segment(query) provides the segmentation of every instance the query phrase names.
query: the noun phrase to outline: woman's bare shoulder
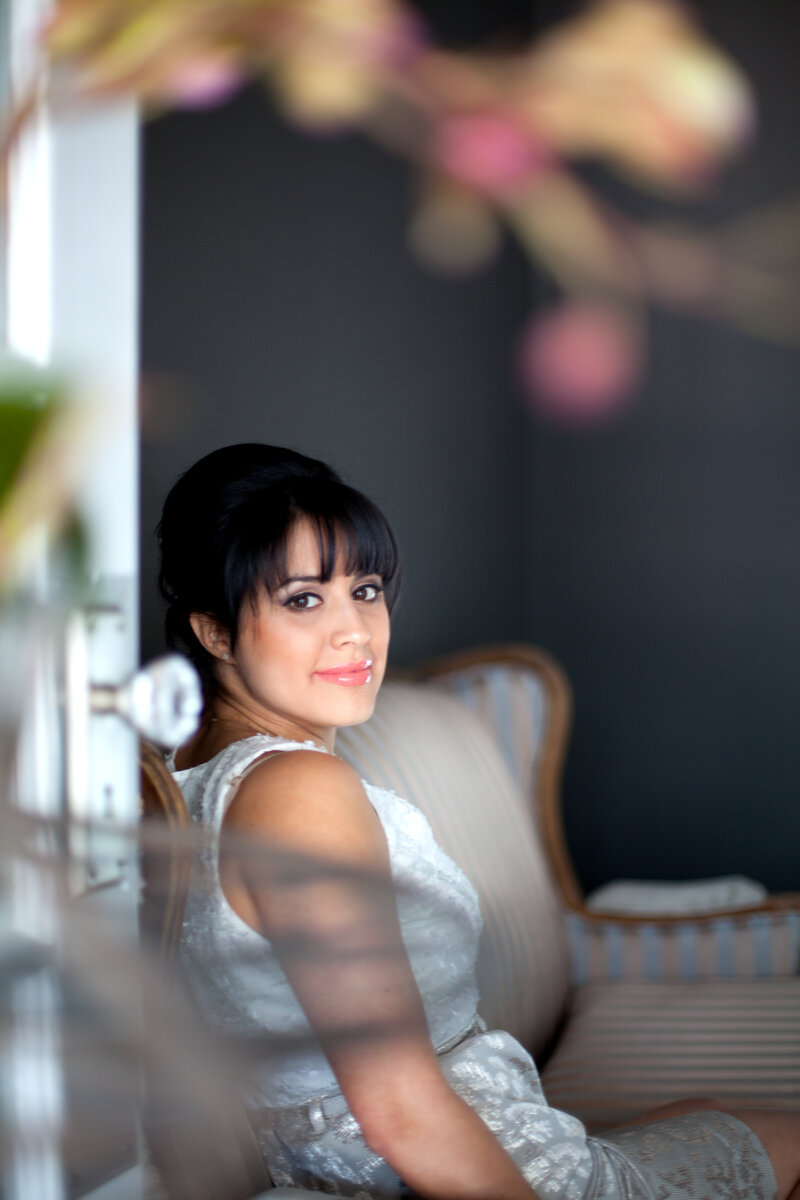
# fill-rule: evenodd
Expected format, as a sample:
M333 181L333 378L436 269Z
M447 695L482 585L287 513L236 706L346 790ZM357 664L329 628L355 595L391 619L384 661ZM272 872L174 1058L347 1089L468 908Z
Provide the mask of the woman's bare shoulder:
M274 792L284 789L301 789L306 785L334 789L363 788L359 777L352 767L333 754L309 748L269 751L254 763L243 780L240 789L240 794Z
M258 761L241 782L226 814L226 827L238 831L279 837L308 846L322 839L330 851L333 841L358 852L358 841L373 837L376 831L377 818L369 802L358 774L345 762L331 754L301 749L274 753ZM354 846L353 838L360 833Z

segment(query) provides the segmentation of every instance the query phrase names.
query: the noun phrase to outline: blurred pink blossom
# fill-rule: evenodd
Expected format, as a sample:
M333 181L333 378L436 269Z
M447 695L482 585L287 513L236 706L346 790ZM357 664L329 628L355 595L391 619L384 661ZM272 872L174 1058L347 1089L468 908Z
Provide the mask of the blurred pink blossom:
M524 332L519 347L519 367L522 383L535 410L565 424L584 425L598 423L621 412L630 401L642 367L643 347L639 324L620 309L589 302L567 304L540 317L533 317Z
M734 240L652 227L616 209L571 168L572 160L599 160L651 189L692 194L743 146L755 127L755 99L738 63L706 36L686 0L579 0L570 14L516 50L453 51L437 47L414 0L52 0L42 35L42 67L65 64L70 70L51 73L59 103L78 97L135 96L145 113L175 106L203 107L224 101L250 78L269 87L287 119L311 134L358 129L418 167L424 182L408 238L427 263L452 274L480 268L498 251L504 226L572 301L554 315L533 321L523 338L519 366L533 406L561 420L588 423L618 410L634 388L642 365L644 308L650 299L696 313L721 315L750 330L778 336L796 324L796 284L779 277L768 226L756 235L765 257ZM0 132L0 204L6 187L11 148L44 93L36 80Z
M434 164L455 179L489 193L502 193L547 166L553 160L549 148L531 134L530 130L512 117L502 113L485 111L445 117L439 124L434 136L431 154Z
M414 59L426 50L429 40L428 31L422 18L418 13L410 9L397 8L385 15L382 25L371 31L371 36L365 40L364 47L371 59L393 69L412 68Z
M594 0L541 38L519 60L516 76L511 61L497 77L502 91L519 112L529 115L563 156L600 156L651 184L679 188L709 179L725 158L744 144L755 125L755 106L751 88L737 64L705 37L687 7L672 0Z
M194 56L173 67L162 85L164 98L181 107L196 108L209 107L223 102L239 90L244 81L243 72L230 59L209 53Z

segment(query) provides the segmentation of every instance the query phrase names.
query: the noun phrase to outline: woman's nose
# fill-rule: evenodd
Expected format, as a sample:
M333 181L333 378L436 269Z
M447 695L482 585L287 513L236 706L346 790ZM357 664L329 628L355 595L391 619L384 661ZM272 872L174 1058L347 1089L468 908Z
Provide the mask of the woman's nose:
M340 644L353 643L359 645L363 645L369 640L370 632L364 619L364 615L356 601L351 600L347 603L344 603L338 611L334 631L334 636Z

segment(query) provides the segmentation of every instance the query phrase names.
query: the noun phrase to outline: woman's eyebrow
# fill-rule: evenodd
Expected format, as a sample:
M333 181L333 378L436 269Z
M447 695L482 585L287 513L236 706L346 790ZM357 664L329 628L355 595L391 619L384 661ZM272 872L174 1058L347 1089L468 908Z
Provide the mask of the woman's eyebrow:
M321 583L328 582L330 576L321 574L297 575L289 576L279 580L275 586L276 591L288 586L299 583ZM359 579L370 577L374 577L381 578L381 573L376 570L360 570L353 573L353 577Z
M324 581L322 575L318 574L316 575L299 575L287 577L278 583L279 588L296 583L320 583Z

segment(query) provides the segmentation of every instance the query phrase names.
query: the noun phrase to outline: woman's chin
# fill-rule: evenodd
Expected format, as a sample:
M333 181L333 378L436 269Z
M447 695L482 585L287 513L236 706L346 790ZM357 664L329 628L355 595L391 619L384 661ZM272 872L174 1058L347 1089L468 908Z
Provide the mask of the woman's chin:
M363 691L348 690L347 696L342 698L344 702L336 705L336 717L330 722L333 727L341 728L361 724L367 721L373 714L377 698L377 691L371 688Z

